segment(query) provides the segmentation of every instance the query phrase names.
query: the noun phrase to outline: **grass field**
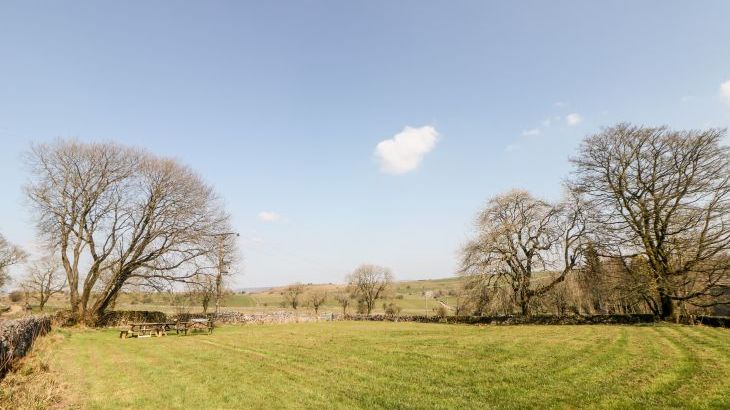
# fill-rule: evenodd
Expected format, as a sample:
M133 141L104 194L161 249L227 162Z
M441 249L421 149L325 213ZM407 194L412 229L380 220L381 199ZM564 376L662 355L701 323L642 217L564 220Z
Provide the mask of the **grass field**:
M86 408L399 408L570 407L626 408L647 407L727 408L730 404L730 329L668 325L626 326L485 326L365 322L322 322L318 323L283 325L232 326L217 329L215 334L120 340L114 330L57 330L40 342L31 359L61 384L64 399L59 405ZM6 387L22 381L23 375L12 375L5 381Z
M387 302L392 302L401 307L404 314L422 314L429 315L433 314L441 301L451 305L455 304L454 292L462 288L464 278L458 277L424 280L400 281L394 283ZM253 313L287 310L292 310L281 305L283 299L281 292L285 287L279 287L252 293L242 294L226 294L221 303L223 310ZM169 295L162 293L139 294L123 293L118 298L115 309L120 310L146 310L161 311L169 314L176 313L178 308L172 305ZM334 295L339 292L344 292L345 284L311 284L305 286L307 290L317 289L325 291L329 296L322 308L324 312L340 312L341 308L334 299ZM64 295L54 295L46 306L45 313L51 313L68 307L68 297ZM376 304L374 313L383 313L382 305L386 300L381 300ZM198 312L203 309L197 304L190 304L187 308L192 312ZM301 305L299 312L313 312L310 308ZM0 300L0 305L10 305L9 300ZM431 297L423 297L426 292L431 292ZM33 312L40 312L36 305ZM302 302L307 298L303 295ZM355 311L352 306L350 312Z

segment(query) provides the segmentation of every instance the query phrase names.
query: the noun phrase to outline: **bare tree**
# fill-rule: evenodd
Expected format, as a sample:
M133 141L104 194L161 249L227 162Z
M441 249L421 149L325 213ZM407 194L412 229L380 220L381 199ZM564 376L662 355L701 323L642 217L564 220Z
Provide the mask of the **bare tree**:
M310 291L306 297L307 304L314 309L316 315L320 307L326 302L327 298L327 292L315 289Z
M83 143L72 140L59 140L51 144L34 145L28 155L31 177L26 187L27 194L35 209L40 234L58 253L68 281L70 308L79 320L92 322L108 307L113 304L120 290L130 280L145 281L155 288L161 288L163 282L188 281L200 272L201 261L214 252L218 243L215 234L229 231L229 220L212 188L190 169L174 160L157 157L146 152L110 143Z
M468 275L465 280L463 292L464 296L464 301L462 304L462 310L467 309L471 309L470 314L480 316L492 311L491 306L495 298L495 288L490 279L484 275Z
M348 283L354 294L364 305L366 313L370 315L375 305L376 300L383 298L393 282L393 275L390 269L381 266L365 264L359 267L347 277Z
M213 251L209 255L213 257L217 263L217 271L215 277L215 310L216 316L219 312L220 306L222 300L226 281L232 276L231 268L238 260L236 239L240 234L233 232L222 232L212 235L217 238L217 244Z
M28 295L32 296L38 301L41 312L52 295L62 292L66 285L66 278L56 255L47 255L32 262L26 269L26 275L22 283L22 286Z
M542 295L564 280L566 275L576 266L582 255L585 230L580 203L574 198L556 206L535 198L527 192L516 190L492 198L477 219L477 236L465 246L462 252L461 274L478 279L479 284L494 287L506 286L511 289L514 301L523 315L528 315L530 302L533 297ZM553 278L543 275L541 284L533 283L535 272L560 272Z
M348 314L347 313L347 309L351 303L352 299L351 293L347 292L340 292L335 295L335 299L342 309L343 316Z
M718 129L677 131L664 127L652 128L621 124L586 138L581 146L578 157L572 160L575 166L572 184L574 189L586 197L603 255L617 258L628 270L630 261L639 258L646 263L635 262L634 266L645 266L651 279L652 288L647 291L647 302L654 313L664 318L672 316L675 302L688 303L698 306L708 306L720 303L729 303L727 290L729 285L730 256L730 149L720 144L726 132Z
M2 288L9 280L8 268L22 262L26 259L26 253L19 247L7 241L1 233L0 236L0 288Z
M473 304L474 300L471 298L469 293L466 288L456 291L453 307L454 313L455 316L459 316L470 315L473 311L474 306Z
M189 285L189 293L195 297L201 305L203 313L207 314L210 304L215 300L217 293L216 276L210 274L202 273L194 277L193 283Z
M188 292L181 292L173 287L171 286L163 293L166 297L168 305L173 307L175 315L179 318L184 317L190 314L191 307L193 300L193 295Z
M284 289L280 294L284 297L282 302L283 306L290 306L291 308L296 310L301 303L301 296L304 292L304 286L298 283L297 284L291 285Z

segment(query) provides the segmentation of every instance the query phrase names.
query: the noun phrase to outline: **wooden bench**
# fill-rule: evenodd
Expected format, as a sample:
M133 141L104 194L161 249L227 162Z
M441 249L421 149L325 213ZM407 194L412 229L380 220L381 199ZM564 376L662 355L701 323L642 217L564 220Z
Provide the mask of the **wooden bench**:
M136 337L165 336L167 332L175 329L175 323L168 322L168 323L163 322L159 323L129 323L129 329L121 329L119 337L123 339L130 337Z
M188 331L201 330L207 330L208 334L212 334L214 326L212 321L206 318L195 318L184 322L139 323L130 323L128 329L121 329L119 337L123 339L131 337L149 337L154 335L158 337L167 335L167 332L175 331L178 334L182 333L187 336Z
M207 330L208 334L212 334L214 326L212 321L206 318L193 318L186 322L178 322L176 325L176 330L178 333L181 332L185 335L187 335L188 331L201 330Z

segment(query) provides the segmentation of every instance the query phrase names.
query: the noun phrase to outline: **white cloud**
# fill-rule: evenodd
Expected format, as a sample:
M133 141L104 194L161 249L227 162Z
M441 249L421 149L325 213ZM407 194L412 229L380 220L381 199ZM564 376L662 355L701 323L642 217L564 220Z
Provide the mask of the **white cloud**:
M424 156L434 148L439 135L435 128L431 126L425 126L418 128L406 126L401 132L394 135L393 138L382 141L376 145L375 154L379 160L381 169L384 172L394 174L402 174L416 169L422 161Z
M720 92L723 99L730 103L730 80L727 80L720 85Z
M561 121L562 117L558 115L555 116L549 117L548 117L544 119L541 123L544 128L546 128L550 127L553 123Z
M566 121L569 126L573 126L578 124L582 121L582 117L577 113L573 113L569 114L565 117Z
M536 136L540 134L541 132L542 131L538 128L534 128L532 129L526 130L522 132L522 136Z
M259 220L265 222L275 222L280 221L281 217L278 213L271 211L263 211L258 214L258 216Z

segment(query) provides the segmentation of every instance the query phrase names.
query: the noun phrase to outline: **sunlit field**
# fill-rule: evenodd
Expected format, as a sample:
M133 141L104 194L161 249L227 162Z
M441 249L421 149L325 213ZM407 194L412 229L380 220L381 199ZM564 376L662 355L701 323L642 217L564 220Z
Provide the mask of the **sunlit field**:
M60 382L63 398L59 405L86 408L453 408L498 407L525 408L540 403L540 407L683 408L726 408L730 402L730 329L668 325L626 326L478 326L401 323L350 322L322 322L309 324L229 326L217 329L212 335L174 336L120 340L115 330L58 329L41 342L30 360L47 365L47 373ZM24 375L12 375L6 384Z
M395 282L390 294L388 303L392 302L402 308L402 314L432 315L439 306L439 300L453 306L456 300L455 293L461 290L464 280L459 277ZM283 298L281 294L283 286L244 294L235 293L225 295L221 303L222 310L256 313L287 310L292 311L290 307L282 306ZM114 308L118 310L145 310L160 311L170 314L177 313L179 307L173 305L169 296L163 293L123 293L119 298ZM328 297L322 308L322 311L341 312L341 308L333 298L336 293L344 291L345 284L316 284L304 286L307 290L318 289L327 291ZM54 295L45 308L46 313L68 308L68 297L63 295ZM200 312L202 308L198 303L186 303L185 309L191 312ZM302 306L297 310L301 313L314 313L308 306ZM382 301L375 306L374 313L383 313ZM34 312L39 313L38 307L34 305ZM352 306L349 312L354 313Z

